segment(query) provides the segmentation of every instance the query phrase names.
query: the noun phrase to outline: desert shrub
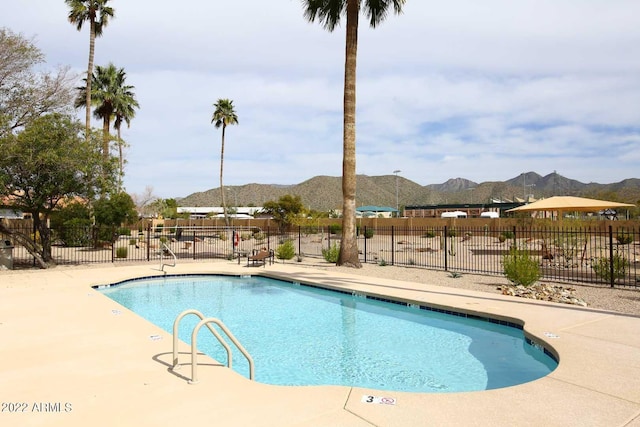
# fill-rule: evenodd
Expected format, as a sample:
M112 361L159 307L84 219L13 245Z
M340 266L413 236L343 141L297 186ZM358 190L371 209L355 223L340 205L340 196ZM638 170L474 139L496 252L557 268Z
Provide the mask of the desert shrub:
M125 236L130 236L131 234L131 229L127 227L120 227L122 228L118 228L117 231L118 235Z
M128 251L127 247L118 247L116 250L116 258L127 258L128 252Z
M288 239L283 242L282 244L277 247L275 254L278 259L289 260L295 257L295 249L292 240Z
M63 227L59 231L59 237L67 247L79 247L88 246L91 241L90 221L88 219L80 218L75 218L65 222Z
M613 265L613 279L615 280L620 279L625 277L627 271L629 270L630 264L628 260L618 253L615 252L612 259L604 257L599 259L591 265L597 276L608 282L611 282L611 262Z
M254 239L258 241L262 241L266 239L266 234L262 232L258 232L253 234Z
M625 244L629 244L633 242L633 237L631 234L627 233L619 233L616 237L616 239L618 243L623 245Z
M457 232L455 228L452 228L447 230L447 237L455 237L457 236Z
M366 228L364 234L365 239L370 239L374 236L375 232L376 231L372 228Z
M327 248L323 248L322 251L323 258L328 262L332 263L336 263L338 261L340 248L337 243L334 243L331 247Z
M504 256L503 261L504 273L508 280L517 285L529 286L538 281L541 276L540 267L537 261L530 256L528 252L519 250L512 249L510 253Z
M136 245L137 241L138 240L134 238L130 238L129 241L129 245Z
M251 239L252 235L251 233L243 232L245 233L241 233L240 238L243 242L244 241Z
M515 236L513 232L508 230L500 233L500 234L498 237L499 242L505 242L506 240L510 240L514 239Z
M382 258L378 263L379 266L386 266L388 265L386 261Z
M332 234L337 234L341 232L342 230L342 226L339 224L332 224L330 225L329 226L329 233Z
M427 238L432 238L436 236L436 233L434 231L430 230L430 231L425 232L422 237Z
M218 238L223 241L227 241L228 240L228 236L226 232L222 232L218 233Z

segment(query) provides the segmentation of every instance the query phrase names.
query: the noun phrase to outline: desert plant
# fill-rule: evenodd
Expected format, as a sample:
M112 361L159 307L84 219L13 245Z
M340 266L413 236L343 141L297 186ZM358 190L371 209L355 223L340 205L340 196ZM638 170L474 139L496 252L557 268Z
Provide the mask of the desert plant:
M633 237L631 234L622 232L624 233L619 233L616 237L617 242L622 245L629 244L633 242Z
M342 230L342 226L339 224L333 224L329 225L329 233L332 234L339 234Z
M256 241L262 241L266 239L266 234L262 232L257 232L256 234L255 232L253 236Z
M281 244L277 248L275 254L277 258L283 260L283 261L292 259L295 255L295 249L292 240L288 239Z
M129 245L131 245L132 246L137 244L137 239L135 238L130 238L129 241Z
M386 266L388 265L386 261L382 258L378 263L378 265L384 267L382 266Z
M505 255L503 259L503 263L504 273L508 280L517 285L529 286L538 281L541 276L540 267L537 261L531 257L527 251L512 249L509 254Z
M122 236L130 236L131 234L131 229L127 227L122 227L117 229L117 233Z
M434 231L430 230L430 231L425 232L422 237L425 238L432 238L436 236L436 233Z
M128 252L128 251L127 247L118 247L116 250L116 258L127 258Z
M331 247L327 248L323 248L322 251L323 258L328 262L332 263L336 263L338 260L340 248L337 243L334 243Z
M611 264L613 264L613 280L624 278L630 266L629 261L623 256L616 252L614 254L612 259L606 257L600 258L592 264L592 267L597 276L608 282L611 282Z
M374 236L375 232L373 228L365 228L365 230L364 235L365 239L370 239Z

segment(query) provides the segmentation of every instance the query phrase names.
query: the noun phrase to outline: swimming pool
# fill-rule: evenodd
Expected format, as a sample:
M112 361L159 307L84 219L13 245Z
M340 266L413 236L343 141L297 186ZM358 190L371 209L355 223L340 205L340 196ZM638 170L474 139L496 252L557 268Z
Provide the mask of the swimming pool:
M174 320L184 310L197 309L207 316L221 319L253 357L255 364L255 379L263 383L283 385L343 385L387 390L417 392L452 392L494 389L531 381L549 374L558 364L539 347L525 341L522 330L511 326L409 306L257 276L167 276L134 280L99 289L106 295L167 331L171 333ZM222 363L226 363L226 353L208 331L201 332L198 338L198 348ZM187 343L198 319L191 315L182 321L179 337ZM248 363L236 355L233 369L248 377Z

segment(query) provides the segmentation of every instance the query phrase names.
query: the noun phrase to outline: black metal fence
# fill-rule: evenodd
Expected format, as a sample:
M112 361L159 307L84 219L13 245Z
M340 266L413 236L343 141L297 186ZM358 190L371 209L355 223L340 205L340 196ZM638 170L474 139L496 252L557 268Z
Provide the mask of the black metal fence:
M578 282L612 286L640 287L638 264L640 257L640 229L571 229L565 228L543 229L472 227L364 227L358 230L358 244L361 262L383 265L409 266L446 271L502 275L504 256L514 249L524 251L539 262L543 279L567 282ZM287 239L294 244L297 261L309 258L323 261L323 252L340 242L340 227L298 227L283 231L276 228L240 227L149 227L143 229L78 227L51 230L53 261L58 264L82 264L86 263L151 262L172 252L179 259L245 258L255 250L272 249L277 250ZM31 265L35 262L24 248L17 246L13 251L14 266ZM31 230L16 230L38 241L38 235Z

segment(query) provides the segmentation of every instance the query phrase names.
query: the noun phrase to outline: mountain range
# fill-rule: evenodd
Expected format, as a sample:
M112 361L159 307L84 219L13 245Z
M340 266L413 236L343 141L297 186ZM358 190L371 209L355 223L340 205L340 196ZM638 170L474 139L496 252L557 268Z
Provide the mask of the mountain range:
M637 203L640 199L640 179L633 178L610 184L584 183L554 173L542 176L534 172L527 172L506 181L491 181L478 183L462 178L452 178L441 184L422 185L400 176L392 175L375 176L357 175L357 206L369 205L398 207L422 205L467 203L488 203L492 200L509 200L514 201L526 199L531 196L536 199L558 195L569 195L632 203ZM300 196L306 208L322 211L342 208L341 177L317 176L298 184L292 185L260 184L254 183L238 186L224 186L227 190L226 202L228 206L261 206L267 201L276 201L284 195ZM220 191L219 187L202 192L193 193L183 198L176 198L179 206L221 206Z

